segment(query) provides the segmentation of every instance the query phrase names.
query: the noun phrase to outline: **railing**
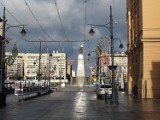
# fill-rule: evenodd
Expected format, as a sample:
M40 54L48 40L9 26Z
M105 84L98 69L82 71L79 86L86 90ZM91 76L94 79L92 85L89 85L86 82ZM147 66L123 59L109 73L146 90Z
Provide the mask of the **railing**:
M22 80L18 80L20 81L15 81L15 88L14 93L16 96L20 96L33 94L38 93L36 94L40 93L41 94L49 92L50 88L49 90L49 81L45 80L37 81L39 80L28 80L26 81Z

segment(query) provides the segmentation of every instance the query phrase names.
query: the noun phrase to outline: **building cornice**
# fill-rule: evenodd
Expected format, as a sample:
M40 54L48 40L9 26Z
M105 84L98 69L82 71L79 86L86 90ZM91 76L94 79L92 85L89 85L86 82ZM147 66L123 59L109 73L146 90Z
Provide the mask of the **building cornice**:
M144 42L160 42L160 38L142 38L141 41Z

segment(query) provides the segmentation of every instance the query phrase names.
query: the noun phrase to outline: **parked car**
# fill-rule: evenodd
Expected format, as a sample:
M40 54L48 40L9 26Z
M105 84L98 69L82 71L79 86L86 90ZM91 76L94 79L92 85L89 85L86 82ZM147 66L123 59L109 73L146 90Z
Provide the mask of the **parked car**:
M107 97L110 98L111 98L112 92L112 88L111 84L105 84L103 85L99 85L99 87L98 87L96 92L97 96L98 99L103 98L105 98L105 93L107 93Z

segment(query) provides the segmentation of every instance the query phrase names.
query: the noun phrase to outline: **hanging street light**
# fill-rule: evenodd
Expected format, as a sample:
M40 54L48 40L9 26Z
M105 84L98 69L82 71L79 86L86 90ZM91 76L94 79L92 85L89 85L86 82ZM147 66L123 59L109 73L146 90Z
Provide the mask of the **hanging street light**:
M24 30L24 26L23 28L20 33L21 33L22 36L25 36L27 33L25 29Z
M95 32L92 27L89 32L90 35L93 36Z
M7 21L5 15L5 8L4 6L3 14L3 18L0 18L0 24L2 29L0 31L0 108L6 106L6 100L5 87L4 85L6 77L5 68L6 70L5 62L6 64L5 55L5 44L7 41L5 37L5 32L9 29L14 27L18 27L21 28L23 27L23 28L21 32L20 31L21 35L25 36L24 35L26 34L26 32L24 28L24 26L25 26L27 25L23 25L12 26L8 24L6 24ZM17 54L18 50L19 49L13 49L15 51L13 52ZM8 25L8 27L5 26Z

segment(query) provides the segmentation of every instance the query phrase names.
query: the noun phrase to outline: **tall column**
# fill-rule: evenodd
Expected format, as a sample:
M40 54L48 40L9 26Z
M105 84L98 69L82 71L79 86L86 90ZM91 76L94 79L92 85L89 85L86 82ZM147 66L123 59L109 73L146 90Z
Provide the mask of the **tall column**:
M83 45L80 45L78 57L78 61L77 72L77 84L79 87L83 87L84 85L85 79L85 75L84 62L83 49Z

